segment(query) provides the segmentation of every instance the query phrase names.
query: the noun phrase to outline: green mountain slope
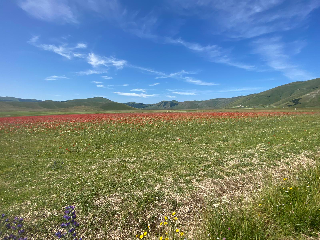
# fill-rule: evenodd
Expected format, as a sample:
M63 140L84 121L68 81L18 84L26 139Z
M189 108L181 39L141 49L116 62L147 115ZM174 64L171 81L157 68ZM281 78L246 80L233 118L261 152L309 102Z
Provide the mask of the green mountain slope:
M105 98L99 97L84 99L79 99L64 101L50 101L52 100L41 101L33 99L23 99L11 97L0 97L0 111L4 112L9 111L89 111L125 110L143 109L146 110L172 110L195 109L211 109L234 108L241 108L245 107L250 108L297 108L320 107L320 78L307 81L294 82L267 90L260 93L237 97L229 98L220 98L201 101L191 101L179 102L174 100L172 101L164 101L154 104L147 104L132 102L123 104L121 103L117 103Z
M6 99L4 96L0 100L0 111L51 111L94 111L117 110L130 110L135 109L124 104L111 101L111 100L100 97L91 98L85 99L79 99L64 101L53 101L49 100L43 101L24 101L24 99L10 98Z
M162 110L169 109L175 110L190 109L211 109L234 108L241 108L245 107L250 108L275 108L292 107L296 108L303 107L320 107L320 78L307 81L294 82L284 85L256 94L252 94L247 96L243 96L230 98L220 98L201 101L192 101L178 102L174 100L172 101L164 101L154 104L132 103L126 103L127 105L142 109Z
M277 108L282 107L320 107L319 91L320 87L320 78L306 81L295 82L280 86L257 94L252 94L238 99L238 100L231 103L226 107L235 107L239 106L252 107L273 107Z

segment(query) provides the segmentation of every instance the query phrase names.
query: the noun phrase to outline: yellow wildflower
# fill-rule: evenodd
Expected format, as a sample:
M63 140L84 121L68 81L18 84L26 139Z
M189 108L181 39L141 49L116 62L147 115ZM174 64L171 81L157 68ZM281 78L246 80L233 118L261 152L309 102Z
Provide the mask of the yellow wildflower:
M169 219L166 217L168 216L163 217L165 218L165 220Z
M176 229L176 233L177 233L181 230L178 229Z
M163 239L162 235L159 239L159 240L163 240Z
M144 238L143 237L142 233L140 236L140 239Z
M174 217L174 220L178 220L178 218L176 217Z
M164 225L167 225L168 223L169 222L164 222Z
M183 236L185 234L182 232L180 232L180 236Z
M143 232L145 233L142 235L146 236L147 234L147 232Z
M175 212L173 212L172 215L173 216L177 213Z

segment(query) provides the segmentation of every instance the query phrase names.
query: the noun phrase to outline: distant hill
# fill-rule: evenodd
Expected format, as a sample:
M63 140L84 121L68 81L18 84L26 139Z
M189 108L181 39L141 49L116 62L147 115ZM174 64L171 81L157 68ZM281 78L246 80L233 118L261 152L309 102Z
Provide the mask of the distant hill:
M219 98L202 101L189 101L179 102L175 100L169 101L164 101L154 104L146 104L133 102L123 103L125 104L114 102L106 98L98 97L83 99L79 99L64 101L54 101L48 100L44 101L33 99L25 99L10 97L0 97L0 112L13 111L72 111L76 112L89 111L126 110L142 109L147 110L172 110L195 109L212 109L235 108L303 108L320 107L320 78L312 79L314 80L294 82L277 87L271 89L260 93L230 98Z
M232 107L243 106L259 108L264 107L282 108L283 107L293 107L297 108L304 107L320 107L320 78L311 80L295 82L283 85L257 94L253 94L246 96L242 97L226 106L227 107Z
M185 109L211 109L234 108L288 108L292 107L297 108L320 107L320 78L306 81L295 82L280 86L260 93L237 97L229 98L219 98L202 101L191 101L179 102L174 100L172 101L164 101L154 104L132 103L124 103L130 106L134 106L135 108L159 110L170 109L174 110Z
M130 110L135 109L124 104L115 102L105 98L99 97L90 98L86 99L79 99L64 101L57 101L47 100L45 101L29 99L24 99L9 97L0 97L0 111L72 111L96 111L119 110Z

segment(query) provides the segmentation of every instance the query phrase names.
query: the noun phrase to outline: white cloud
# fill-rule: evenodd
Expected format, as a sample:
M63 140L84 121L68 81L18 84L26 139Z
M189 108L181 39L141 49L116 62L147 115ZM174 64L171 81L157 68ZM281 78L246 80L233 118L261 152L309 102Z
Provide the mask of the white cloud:
M91 52L88 56L87 61L88 59L88 63L94 67L96 67L100 65L107 66L107 64L106 60L100 57L99 56L92 53Z
M40 37L39 36L35 36L31 38L28 42L28 43L33 45L34 44L38 41Z
M178 92L174 91L173 93L180 95L196 95L196 93L192 92Z
M73 56L79 58L86 58L86 55L85 54L77 53L73 53Z
M262 60L266 62L268 66L277 71L281 72L290 79L295 80L307 80L313 78L311 74L303 70L298 66L291 63L290 55L286 53L286 44L281 41L281 38L262 38L253 42L254 52L258 54L262 57Z
M196 72L190 72L183 70L181 70L181 71L173 73L168 74L164 74L160 76L155 78L155 79L168 78L182 78L183 74L184 75L196 74Z
M127 66L133 68L138 69L144 72L148 72L159 76L166 76L166 74L162 72L151 69L138 66L132 65L131 64Z
M103 78L107 80L114 79L112 77L106 76L100 76Z
M142 92L146 92L146 90L144 89L132 89L129 91Z
M117 69L121 69L128 63L124 60L118 60L112 57L108 58L109 57L102 57L93 53L89 53L88 57L87 58L88 63L94 67L97 67L101 65L104 66L113 66L117 68Z
M183 15L193 15L211 24L214 32L226 35L233 38L249 38L259 36L268 33L280 31L286 31L296 27L315 9L320 6L320 2L317 0L303 0L305 1L295 0L288 1L282 0L263 1L251 0L242 0L241 2L234 0L224 0L222 3L221 0L168 0L168 4L173 4L172 9ZM284 7L284 2L286 2Z
M71 49L69 49L64 46L58 46L47 44L40 44L42 45L38 45L38 47L42 48L42 49L47 51L51 51L64 57L70 59L72 58L72 54L70 50Z
M50 51L62 56L68 59L72 59L72 57L76 57L83 58L85 57L85 55L80 53L73 53L74 49L78 48L79 42L78 45L75 47L68 47L67 44L63 44L58 46L51 44L42 44L38 43L39 41L39 36L34 36L27 42L30 44L41 49L46 51Z
M259 87L251 87L247 88L242 88L230 89L217 91L222 93L229 92L243 92L257 90L262 89Z
M103 85L95 85L99 88L105 88L105 86Z
M60 76L52 75L54 76L50 76L44 79L47 81L54 81L60 79L69 79L69 78L64 76Z
M82 49L87 48L87 45L84 43L78 43L76 47L74 48L81 48Z
M203 46L197 43L192 43L179 39L166 38L166 42L172 44L178 44L183 46L190 50L203 55L207 57L210 61L217 63L225 64L231 66L247 70L254 70L256 66L240 63L236 61L232 60L227 51L224 50L220 47L216 45L211 45Z
M165 96L172 99L176 98L176 96L167 95Z
M124 84L122 85L121 86L127 87L125 86L129 86L129 84Z
M116 94L124 96L138 97L142 97L144 98L157 96L156 94L146 95L148 94L141 93L137 94L139 93L131 93L117 92L113 92Z
M38 19L51 22L70 23L76 23L78 22L76 17L73 11L66 0L20 0L19 2L19 6L30 15Z
M207 82L205 82L200 80L194 79L190 77L185 77L184 80L185 78L186 82L191 83L197 85L209 86L220 85L218 84Z
M148 85L150 86L155 86L161 84L159 83L155 83L153 84Z
M92 69L84 71L77 72L78 75L86 75L99 74L103 74L108 72L105 70L99 70L101 71L95 70L90 70Z
M92 81L92 83L99 84L103 83L102 82L96 81Z

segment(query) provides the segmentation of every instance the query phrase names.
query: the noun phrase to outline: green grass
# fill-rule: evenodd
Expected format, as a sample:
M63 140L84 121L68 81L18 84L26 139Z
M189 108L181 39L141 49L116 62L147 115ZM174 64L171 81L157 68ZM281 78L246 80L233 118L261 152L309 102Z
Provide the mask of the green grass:
M244 205L223 204L209 212L208 229L208 239L226 238L227 239L308 239L318 239L320 231L320 203L319 199L320 195L320 165L300 172L295 176L290 176L290 178L284 178L275 185L268 188L264 188L262 192L249 203Z
M42 239L51 239L62 220L63 208L68 205L75 205L80 223L79 231L85 239L96 239L98 235L103 239L132 239L150 226L148 236L152 239L162 233L159 225L164 217L175 211L179 219L178 226L185 233L185 237L197 239L204 233L210 232L210 239L233 224L232 233L227 239L240 239L238 229L245 229L242 239L249 239L265 231L265 225L279 236L288 236L291 230L293 239L300 234L312 235L320 229L309 225L298 228L293 227L298 221L297 219L280 226L281 219L288 219L288 215L280 216L282 212L276 212L272 201L289 201L281 187L289 185L294 187L290 194L297 192L297 202L302 206L306 196L313 196L312 205L319 206L316 193L319 189L317 184L312 184L312 191L298 194L304 182L294 181L295 169L309 169L300 165L306 162L313 164L319 151L320 120L319 115L303 115L243 118L225 118L167 122L159 120L145 119L139 124L119 122L109 123L63 123L58 126L42 123L15 128L8 126L0 130L0 203L1 212L12 215L24 216L28 232ZM255 191L274 183L275 187L262 193L261 202ZM267 224L257 225L260 221L249 217L258 211ZM223 207L226 202L232 204L209 212L210 207L219 202ZM315 208L309 207L310 212L316 215ZM279 181L287 176L289 183ZM237 228L244 222L248 222L245 226ZM221 222L222 216L230 216ZM232 209L231 205L237 206L237 210ZM318 170L312 176L316 179Z

